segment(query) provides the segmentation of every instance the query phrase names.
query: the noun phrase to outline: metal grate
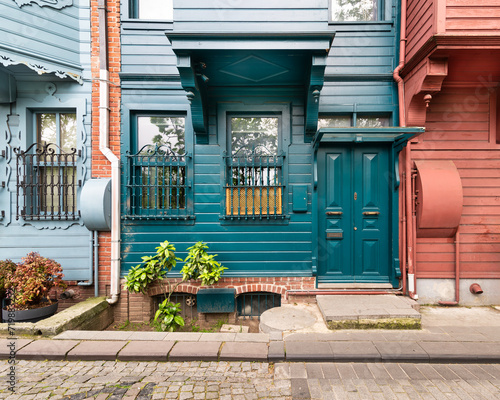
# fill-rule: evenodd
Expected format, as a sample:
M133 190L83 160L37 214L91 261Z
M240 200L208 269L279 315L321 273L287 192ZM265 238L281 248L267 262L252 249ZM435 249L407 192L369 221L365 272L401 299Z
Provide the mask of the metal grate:
M186 162L187 154L175 154L171 148L165 145L145 145L138 153L126 155L129 171L129 177L126 187L128 195L128 200L126 210L126 218L164 219L182 217L187 216L186 205L186 172L187 166Z
M246 217L268 217L272 216L277 217L283 215L282 196L284 188L283 184L282 171L284 155L272 156L258 156L251 154L248 156L226 157L227 175L225 190L226 211L225 212L227 216Z
M265 292L253 292L251 293L246 293L242 294L237 297L237 310L238 316L245 317L260 317L261 314L267 310L272 308L281 306L281 295L273 293Z
M74 149L67 153L55 144L46 144L42 145L35 143L25 151L15 149L16 157L17 179L16 188L17 192L16 219L22 218L26 220L74 220L79 217L76 207L76 188L82 184L77 179L76 161L81 152Z
M181 307L181 316L185 319L197 319L198 315L196 301L196 297L191 294L187 293L173 293L170 298L170 302L175 304L180 303ZM155 296L155 314L158 309L159 304L165 300L165 296Z

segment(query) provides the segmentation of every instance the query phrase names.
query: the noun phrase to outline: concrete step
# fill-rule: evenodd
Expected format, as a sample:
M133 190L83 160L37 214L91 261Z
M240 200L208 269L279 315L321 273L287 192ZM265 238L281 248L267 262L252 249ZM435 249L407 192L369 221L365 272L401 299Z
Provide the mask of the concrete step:
M406 297L393 295L320 295L316 296L317 303L320 310L326 323L330 329L421 329L421 316L418 310L418 304L414 301Z

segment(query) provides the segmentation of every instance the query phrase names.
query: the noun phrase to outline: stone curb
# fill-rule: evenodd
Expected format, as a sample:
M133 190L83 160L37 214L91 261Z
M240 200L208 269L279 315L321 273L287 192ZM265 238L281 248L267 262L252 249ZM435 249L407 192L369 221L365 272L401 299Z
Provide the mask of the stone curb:
M59 360L77 361L81 360L156 361L161 362L174 361L178 362L189 361L244 361L267 362L360 362L450 363L500 363L500 342L463 342L423 341L419 342L401 341L273 341L264 342L210 341L175 341L158 340L155 347L155 341L128 340L35 340L17 339L15 348L18 359ZM0 359L9 359L12 339L0 339Z

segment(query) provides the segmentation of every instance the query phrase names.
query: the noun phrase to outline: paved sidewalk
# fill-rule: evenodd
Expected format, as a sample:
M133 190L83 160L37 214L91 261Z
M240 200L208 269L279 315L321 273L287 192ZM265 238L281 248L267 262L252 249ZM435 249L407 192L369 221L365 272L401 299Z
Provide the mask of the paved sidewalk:
M11 350L15 351L17 360L58 360L159 361L246 361L279 362L284 361L301 362L399 362L422 363L500 363L500 312L492 308L481 307L474 309L432 308L424 309L422 313L423 330L359 330L274 332L268 334L230 333L213 333L98 331L67 331L51 339L0 339L0 358L5 359L9 358Z

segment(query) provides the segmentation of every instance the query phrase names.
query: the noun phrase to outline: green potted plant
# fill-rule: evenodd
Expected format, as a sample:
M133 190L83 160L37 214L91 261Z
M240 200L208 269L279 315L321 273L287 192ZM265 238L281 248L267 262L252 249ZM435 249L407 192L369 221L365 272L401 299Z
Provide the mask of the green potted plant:
M35 322L54 314L57 310L57 300L54 301L49 298L49 293L53 287L59 287L63 288L67 286L63 281L63 275L61 265L52 259L46 258L35 252L31 252L16 265L15 269L7 274L5 287L8 289L8 296L11 303L4 309L2 309L2 318L7 319L12 318L12 313L15 312L14 320L17 322Z

